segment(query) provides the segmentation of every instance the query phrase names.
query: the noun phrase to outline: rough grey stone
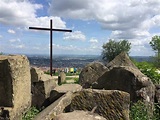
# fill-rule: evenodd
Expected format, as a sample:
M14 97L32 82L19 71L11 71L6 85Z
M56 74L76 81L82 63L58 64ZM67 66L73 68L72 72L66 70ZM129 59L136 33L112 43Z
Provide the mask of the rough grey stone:
M129 120L129 112L130 96L128 93L116 90L105 90L87 89L82 89L84 90L74 93L73 92L71 104L67 107L69 111L79 110L92 111L94 108L94 113L96 113L102 116L108 120Z
M58 86L54 88L55 89L51 91L49 99L51 103L53 102L63 95L68 92L76 92L82 90L82 86L78 84L63 84L60 86Z
M124 52L121 53L117 56L110 62L106 65L108 69L109 67L110 70L115 67L128 66L135 68L137 68L134 64L130 59L128 55Z
M160 85L155 85L156 89L155 94L155 100L160 106Z
M34 119L35 120L49 120L53 119L56 115L63 113L64 109L65 111L66 106L68 106L71 102L72 97L72 93L70 92L69 92L65 94L49 106L37 115Z
M97 114L85 111L77 111L79 110L67 113L62 113L56 116L53 120L107 120L101 116L100 116Z
M119 90L127 92L130 94L130 98L132 102L137 102L135 101L141 100L145 102L147 106L148 105L151 106L151 112L153 109L154 103L155 87L154 85L149 78L142 73L137 69L132 67L126 66L122 67L115 67L111 70L105 73L97 80L97 84L95 84L92 86L94 89L98 89L115 90Z
M58 84L61 84L66 82L66 74L64 72L60 72L59 76L58 77Z
M90 88L91 84L97 81L97 79L103 75L107 70L108 72L108 68L101 63L99 62L95 62L91 63L86 66L85 66L84 70L83 68L79 76L79 84L82 85L83 88Z
M10 56L1 55L0 58L0 99L0 106L4 106L1 109L1 110L4 115L5 112L7 117L8 116L10 120L18 120L25 111L28 110L31 104L31 80L30 71L29 62L26 56L20 55L8 55Z
M32 106L34 106L38 108L39 109L43 107L45 107L49 105L50 104L48 99L49 99L50 94L51 90L55 88L57 86L56 82L53 77L49 76L51 75L44 74L44 72L37 68L31 68L31 75L32 81L32 85L31 89L32 87L31 93L32 91Z

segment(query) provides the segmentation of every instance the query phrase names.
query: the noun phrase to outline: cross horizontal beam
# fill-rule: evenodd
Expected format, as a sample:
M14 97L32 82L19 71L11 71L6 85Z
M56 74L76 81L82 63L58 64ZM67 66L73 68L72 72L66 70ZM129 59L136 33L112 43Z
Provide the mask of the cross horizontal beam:
M53 29L52 26L52 20L50 20L50 28L46 28L34 27L29 27L29 29L39 30L43 30L50 31L50 74L52 77L52 32L54 31L67 32L72 32L72 30L60 29Z
M33 27L29 27L29 29L40 30L44 30L51 31L49 30L55 31L68 32L72 32L72 30L61 29L57 29L45 28Z

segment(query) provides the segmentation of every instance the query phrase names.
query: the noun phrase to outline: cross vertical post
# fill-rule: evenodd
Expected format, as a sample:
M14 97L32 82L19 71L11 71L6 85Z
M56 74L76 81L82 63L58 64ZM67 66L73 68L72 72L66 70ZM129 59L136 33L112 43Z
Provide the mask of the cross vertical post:
M52 58L53 60L52 53L52 20L50 20L50 74L52 77Z
M53 33L51 32L55 31L66 32L72 32L72 30L58 29L53 29L52 26L52 20L50 20L50 28L46 28L34 27L29 27L29 29L40 30L50 31L50 74L52 77L52 61L53 63L52 59L53 61L52 54L53 54L52 51L52 41L53 43L52 38Z

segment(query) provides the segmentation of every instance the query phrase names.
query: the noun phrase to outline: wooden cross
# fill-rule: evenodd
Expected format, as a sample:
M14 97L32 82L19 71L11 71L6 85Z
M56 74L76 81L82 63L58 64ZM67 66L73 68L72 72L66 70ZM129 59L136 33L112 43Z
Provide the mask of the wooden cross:
M50 31L50 74L52 77L52 31L56 31L65 32L72 32L72 30L58 29L53 29L52 26L52 20L50 20L50 28L45 28L33 27L29 27L29 29L39 30L43 30Z

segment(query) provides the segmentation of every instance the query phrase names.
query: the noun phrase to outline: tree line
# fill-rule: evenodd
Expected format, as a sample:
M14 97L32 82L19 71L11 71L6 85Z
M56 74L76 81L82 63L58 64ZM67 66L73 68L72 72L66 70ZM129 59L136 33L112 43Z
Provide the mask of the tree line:
M108 42L104 44L103 43L102 49L103 47L102 54L102 59L107 62L110 62L112 60L118 55L122 52L126 52L128 55L131 48L131 43L127 40L122 40L118 41L110 39L109 42ZM160 66L160 36L156 36L158 35L154 36L153 36L149 44L150 44L150 45L155 52L154 61L152 62L156 65L155 66L159 68Z

